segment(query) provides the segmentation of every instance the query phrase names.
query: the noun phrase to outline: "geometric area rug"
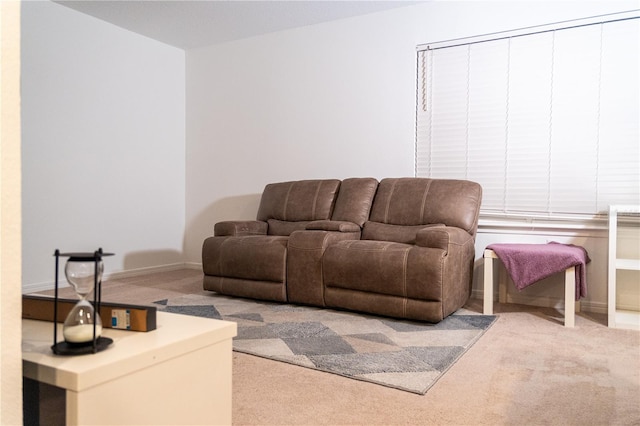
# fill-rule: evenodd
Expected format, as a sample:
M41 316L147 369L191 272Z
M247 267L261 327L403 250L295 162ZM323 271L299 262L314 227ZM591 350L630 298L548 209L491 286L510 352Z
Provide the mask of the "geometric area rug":
M206 295L187 295L155 302L159 310L168 312L237 322L237 331L232 350L297 365L423 395L484 333L495 322L496 316L476 314L462 309L437 324L402 320L330 309L229 297L212 292Z

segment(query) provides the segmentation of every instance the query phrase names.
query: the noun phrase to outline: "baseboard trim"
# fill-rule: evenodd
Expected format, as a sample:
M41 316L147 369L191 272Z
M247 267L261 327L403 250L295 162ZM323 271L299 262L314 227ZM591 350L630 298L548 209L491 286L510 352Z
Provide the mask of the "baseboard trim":
M507 294L507 298L506 303L510 303L558 309L563 311L564 307L564 299L548 297L538 297L522 295ZM584 300L580 300L581 311L603 314L607 314L607 304L599 302L595 302ZM482 300L483 298L483 289L474 289L472 292L471 297ZM497 301L497 296L493 299Z
M134 277L149 274L163 272L168 272L183 269L189 269L202 270L201 264L193 262L181 262L170 264L153 266L106 273L103 277L103 281L107 281L110 279L120 279ZM55 284L54 280L49 282L35 283L22 285L22 294L28 294L38 292L51 290L55 288ZM65 278L62 275L59 279L59 287L62 288L69 287L69 285Z
M198 270L202 271L203 267L202 268L202 263L194 262L185 262L184 264L184 268L189 269Z
M108 273L104 275L103 280L106 281L110 279L119 279L139 276L153 273L174 271L186 268L185 263L176 263L172 264L154 266L126 270Z

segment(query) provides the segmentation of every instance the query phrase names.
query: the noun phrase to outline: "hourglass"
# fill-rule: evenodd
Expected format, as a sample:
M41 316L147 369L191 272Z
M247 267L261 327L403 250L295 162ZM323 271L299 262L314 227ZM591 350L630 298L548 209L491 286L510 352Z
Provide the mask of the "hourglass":
M65 267L65 277L80 299L67 315L62 329L64 342L57 342L57 326L54 326L54 344L51 349L57 354L64 355L94 353L106 349L114 340L102 336L102 322L99 314L103 266L102 257L112 255L112 253L104 253L100 249L93 253L60 253L56 249L56 280L54 314L54 318L57 319L58 298L58 260L60 256L68 257ZM93 293L94 304L90 304L89 297Z

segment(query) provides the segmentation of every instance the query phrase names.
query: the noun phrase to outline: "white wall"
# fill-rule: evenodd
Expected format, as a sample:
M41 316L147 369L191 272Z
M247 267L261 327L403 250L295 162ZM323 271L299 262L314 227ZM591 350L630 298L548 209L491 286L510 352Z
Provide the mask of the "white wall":
M239 213L255 218L256 197L246 195L259 193L267 182L307 178L404 175L413 168L413 90L414 68L410 60L414 47L412 43L403 43L409 36L405 29L396 27L387 33L372 30L386 23L362 18L304 28L187 52L187 209L188 213L186 254L190 261L199 262L200 245L204 237L211 234L214 221L224 217L237 217ZM410 82L401 85L397 80Z
M187 148L185 256L188 262L199 263L202 240L213 233L213 224L219 220L254 218L260 193L266 183L288 179L364 176L379 178L414 175L415 89L415 46L421 44L640 8L639 1L557 2L481 2L440 1L271 34L187 52ZM594 269L606 266L600 232L531 234L526 231L505 233L487 228L478 239L478 246L501 241L539 242L549 240L582 243L599 257ZM594 282L595 306L606 306L606 284L598 274Z
M23 2L22 16L23 240L23 290L28 291L52 284L54 277L54 250L71 251L92 251L100 247L117 254L105 260L105 272L128 271L183 262L182 252L185 204L185 56L184 51L141 36L49 1Z

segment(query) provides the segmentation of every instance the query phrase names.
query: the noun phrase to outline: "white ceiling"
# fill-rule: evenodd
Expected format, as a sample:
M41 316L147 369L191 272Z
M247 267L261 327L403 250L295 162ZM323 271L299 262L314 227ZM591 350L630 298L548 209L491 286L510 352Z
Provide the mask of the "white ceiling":
M186 0L163 1L159 0L88 0L54 0L55 2L129 30L183 49L195 48L272 32L357 16L420 3L420 1L398 0L375 1L363 0L326 0L322 1L292 0L286 1L264 0L260 1L240 0L208 0L204 1Z

